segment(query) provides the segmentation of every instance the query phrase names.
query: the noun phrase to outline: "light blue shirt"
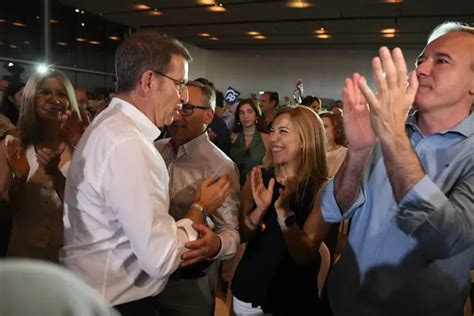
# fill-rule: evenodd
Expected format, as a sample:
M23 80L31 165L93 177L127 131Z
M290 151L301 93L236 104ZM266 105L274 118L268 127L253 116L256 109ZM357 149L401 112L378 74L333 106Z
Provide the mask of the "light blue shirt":
M343 215L335 199L333 179L321 191L321 203L324 219L329 222L338 222L344 219L351 218L348 246L339 262L335 266L330 280L329 289L331 304L336 315L381 313L387 315L387 309L395 313L416 312L426 315L450 315L461 312L469 282L469 271L474 264L474 114L470 116L451 129L424 137L417 126L415 114L407 120L407 133L426 174L403 198L399 205L395 200L384 162L380 144L376 144L363 176L361 190L354 204Z

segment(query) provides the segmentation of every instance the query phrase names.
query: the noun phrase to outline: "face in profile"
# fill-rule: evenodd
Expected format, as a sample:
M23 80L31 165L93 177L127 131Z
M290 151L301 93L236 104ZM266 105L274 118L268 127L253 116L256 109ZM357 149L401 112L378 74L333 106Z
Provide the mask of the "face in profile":
M334 126L331 119L328 117L322 117L322 119L324 126L328 144L330 145L334 145L335 143L334 130Z
M280 115L273 121L270 136L270 141L273 160L274 164L283 164L295 161L300 153L299 138L299 134L291 120L290 115L285 113Z
M42 81L35 95L35 109L37 117L40 119L52 121L58 121L62 112L66 110L69 106L69 101L67 93L65 87L58 79L51 77L52 78L47 78Z

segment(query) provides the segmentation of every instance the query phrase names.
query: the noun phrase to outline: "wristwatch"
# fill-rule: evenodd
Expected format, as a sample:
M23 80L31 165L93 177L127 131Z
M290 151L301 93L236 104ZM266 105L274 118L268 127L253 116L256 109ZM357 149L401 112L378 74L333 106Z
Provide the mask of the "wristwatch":
M287 229L296 223L296 216L294 212L291 212L289 215L284 218L277 217L278 221L279 224L282 230L286 230Z

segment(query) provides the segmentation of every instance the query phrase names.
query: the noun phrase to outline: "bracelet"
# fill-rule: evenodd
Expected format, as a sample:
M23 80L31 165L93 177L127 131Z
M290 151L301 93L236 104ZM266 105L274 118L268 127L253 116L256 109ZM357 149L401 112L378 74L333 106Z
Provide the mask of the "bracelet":
M245 222L249 229L253 231L255 231L258 227L259 226L254 223L253 223L249 215L248 214L245 218Z
M197 201L192 204L191 207L195 207L196 208L201 212L203 219L204 223L207 223L207 218L209 217L208 213L207 213L203 203L201 201Z
M206 211L210 209L209 208L202 200L197 200L199 201L194 202L200 204Z

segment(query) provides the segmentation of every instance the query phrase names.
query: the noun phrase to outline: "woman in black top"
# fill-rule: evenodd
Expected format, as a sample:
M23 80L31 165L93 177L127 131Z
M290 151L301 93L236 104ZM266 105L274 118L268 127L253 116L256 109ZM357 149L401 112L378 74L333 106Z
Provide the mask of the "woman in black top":
M316 113L307 107L299 106L283 108L277 113L273 122L270 139L270 147L264 159L265 169L254 168L242 192L241 236L243 241L248 240L248 245L232 280L233 310L236 315L254 314L293 315L312 314L316 312L318 299L316 278L319 265L319 246L327 231L314 231L315 222L321 222L322 218L316 196L319 189L327 179L326 142L323 125Z

